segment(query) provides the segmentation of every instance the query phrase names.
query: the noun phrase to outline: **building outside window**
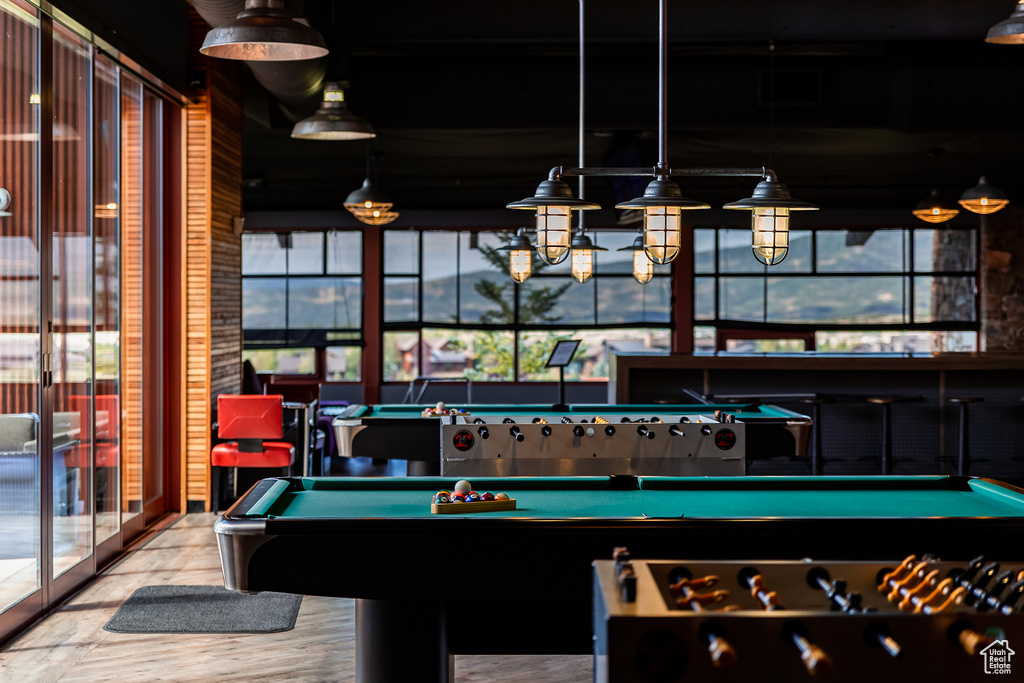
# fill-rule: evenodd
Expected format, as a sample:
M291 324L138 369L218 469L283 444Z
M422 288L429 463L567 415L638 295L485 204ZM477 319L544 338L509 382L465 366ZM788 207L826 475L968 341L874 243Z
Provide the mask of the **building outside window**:
M729 351L746 352L896 352L905 354L978 350L979 321L977 229L907 228L868 230L792 230L788 257L780 264L767 269L750 258L748 230L695 229L694 331L697 352Z
M416 230L387 230L384 234L384 358L383 381L409 381L419 377L467 377L475 381L548 381L557 379L557 371L543 367L556 340L575 338L582 341L573 363L565 369L565 378L577 381L607 381L611 353L668 353L671 310L669 266L656 267L654 280L642 286L632 276L632 251L616 251L633 243L636 232L593 231L594 243L609 250L597 253L595 275L583 285L571 279L569 261L551 267L535 259L532 276L523 284L516 284L508 274L508 254L496 250L509 242L511 232Z
M298 375L318 375L318 351L323 350L323 376L328 381L359 381L361 360L363 283L362 278L362 234L358 231L296 231L292 232L253 232L242 235L242 259L244 356L259 372Z

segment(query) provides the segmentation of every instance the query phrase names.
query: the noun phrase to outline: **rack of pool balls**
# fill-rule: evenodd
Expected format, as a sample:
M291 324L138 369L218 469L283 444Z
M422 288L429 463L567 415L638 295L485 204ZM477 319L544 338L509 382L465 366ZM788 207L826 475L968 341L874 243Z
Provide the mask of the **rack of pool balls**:
M453 415L467 416L472 414L464 409L447 408L444 402L439 402L433 407L427 407L422 412L423 417L446 416Z
M503 493L494 494L490 492L479 493L473 490L469 481L459 480L452 491L440 490L434 496L431 508L431 514L469 513L493 511L507 511L516 509L516 500Z

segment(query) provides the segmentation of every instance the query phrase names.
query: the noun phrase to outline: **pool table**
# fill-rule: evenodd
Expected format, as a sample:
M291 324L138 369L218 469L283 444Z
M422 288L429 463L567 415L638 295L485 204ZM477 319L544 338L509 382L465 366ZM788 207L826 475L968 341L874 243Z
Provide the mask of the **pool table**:
M711 413L721 410L734 414L737 419L745 423L747 443L758 444L758 448L747 450L746 459L806 455L812 422L808 416L771 405L756 403L689 403L685 404L573 404L557 412L552 404L449 404L447 408L468 410L473 417L494 418L499 422L501 417L511 415L542 418L555 423L563 416L601 416L616 424L623 415L659 416L666 422L674 421L680 414ZM422 417L423 409L434 406L407 404L378 404L374 405L351 405L333 420L338 452L342 457L369 457L409 460L411 474L440 475L439 417Z
M451 654L591 653L591 561L610 557L614 547L627 546L635 558L871 560L896 564L910 553L933 553L948 561L966 561L982 553L1008 562L1024 560L1024 491L993 480L957 477L712 477L690 478L617 476L485 479L472 481L477 490L504 491L518 502L515 511L433 515L430 504L435 491L454 483L440 478L281 478L261 480L215 523L226 587L248 592L271 591L356 598L357 681L451 680Z

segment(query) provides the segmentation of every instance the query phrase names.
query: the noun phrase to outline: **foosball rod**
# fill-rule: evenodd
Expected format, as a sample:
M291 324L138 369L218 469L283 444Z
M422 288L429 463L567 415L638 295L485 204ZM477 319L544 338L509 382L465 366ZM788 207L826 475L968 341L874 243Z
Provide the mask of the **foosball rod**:
M802 626L794 622L785 626L783 630L783 638L791 641L799 650L802 662L810 675L826 675L832 670L832 661L828 654L821 648L808 641ZM757 569L752 567L748 567L741 570L738 576L738 580L741 586L750 590L751 594L758 600L766 611L783 611L777 593L768 591L763 577Z
M719 577L710 575L696 579L683 578L670 586L670 590L682 592L683 596L676 601L679 606L687 606L696 613L705 613L705 604L713 604L728 599L729 592L720 590L705 594L697 594L694 588L708 588L717 584ZM717 629L708 624L703 630L702 634L707 643L707 647L713 666L717 668L725 668L735 663L737 659L736 651L720 633Z

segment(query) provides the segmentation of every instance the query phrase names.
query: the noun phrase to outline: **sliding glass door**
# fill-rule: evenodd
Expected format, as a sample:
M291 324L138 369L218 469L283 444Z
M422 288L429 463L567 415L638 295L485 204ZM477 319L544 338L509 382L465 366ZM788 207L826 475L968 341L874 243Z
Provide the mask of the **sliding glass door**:
M86 38L90 33L62 15L49 16L25 0L0 0L0 485L0 641L28 619L55 604L90 577L167 508L162 422L164 309L161 304L165 139L169 139L166 101L112 59L98 53Z
M0 612L28 600L25 610L37 605L42 573L41 516L40 373L41 362L40 291L39 141L40 137L39 19L35 9L21 2L0 3L0 95L0 200L0 540Z

